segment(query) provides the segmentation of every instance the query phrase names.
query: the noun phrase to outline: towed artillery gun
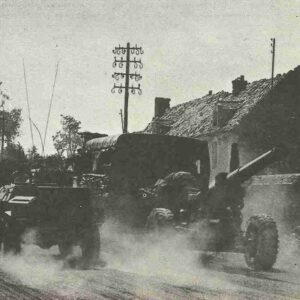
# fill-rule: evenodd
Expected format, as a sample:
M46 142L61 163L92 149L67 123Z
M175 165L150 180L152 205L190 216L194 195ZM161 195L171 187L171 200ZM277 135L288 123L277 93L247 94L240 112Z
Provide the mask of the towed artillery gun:
M232 251L245 253L246 262L251 268L268 270L272 267L276 260L278 249L278 233L275 221L268 215L257 215L250 218L246 232L242 233L241 228L243 201L244 192L241 184L266 166L279 159L283 152L281 148L274 148L251 162L229 174L223 173L217 174L215 185L209 188L210 168L210 162L207 142L190 138L145 134L121 134L123 135L92 139L86 143L83 154L85 159L89 156L91 173L82 175L78 169L82 184L90 188L92 192L105 209L106 217L116 219L130 227L150 231L173 227L178 230L189 232L198 248L207 251Z
M5 252L20 253L22 242L27 233L33 235L33 243L44 249L48 249L54 245L58 245L62 258L66 258L72 251L73 246L78 245L80 246L82 254L81 262L83 267L87 267L92 264L97 263L100 251L100 238L98 226L101 218L92 200L88 189L82 187L62 186L55 183L41 183L37 184L33 183L17 182L17 183L5 186L0 189L0 244Z

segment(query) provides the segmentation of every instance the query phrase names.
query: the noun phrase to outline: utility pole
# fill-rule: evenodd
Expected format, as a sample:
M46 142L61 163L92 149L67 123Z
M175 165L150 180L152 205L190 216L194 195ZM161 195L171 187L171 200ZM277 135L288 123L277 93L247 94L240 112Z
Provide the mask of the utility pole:
M120 113L119 114L121 118L121 124L122 132L124 132L124 127L123 118L123 114L122 109L120 109Z
M271 46L272 50L271 48L272 58L272 66L271 81L271 89L273 86L274 78L274 74L275 58L275 45L276 41L275 38L271 38Z
M143 65L141 59L137 59L135 56L141 55L144 53L141 47L137 47L137 44L133 47L130 46L130 43L127 43L126 47L119 46L114 49L112 53L119 56L114 58L113 67L116 68L117 66L122 69L125 64L125 72L116 72L111 76L117 81L125 79L125 84L121 83L119 85L115 83L111 91L115 93L116 89L120 95L124 89L125 90L124 103L124 108L123 129L123 133L128 133L128 112L129 94L129 90L133 95L137 91L140 96L142 92L140 85L134 86L133 83L130 87L130 79L134 79L137 82L142 79L142 76L136 72L134 73L130 73L130 66L133 65L134 69L142 69ZM132 59L131 55L135 55ZM127 55L124 60L124 56Z

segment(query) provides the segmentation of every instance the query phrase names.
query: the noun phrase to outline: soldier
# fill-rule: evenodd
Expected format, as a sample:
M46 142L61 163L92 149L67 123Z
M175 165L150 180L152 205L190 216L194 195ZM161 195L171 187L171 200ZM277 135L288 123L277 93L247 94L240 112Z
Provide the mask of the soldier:
M26 182L29 178L30 177L26 174L27 173L23 171L19 171L17 170L12 173L13 183L18 184L22 184L26 183Z
M219 218L226 217L224 214L227 212L231 214L233 219L236 226L240 228L242 221L241 210L244 206L243 200L244 194L244 190L239 184L234 182L228 183L227 178L227 173L223 172L218 174L215 178L215 188L210 190L208 193L205 205L208 213L208 217L213 218Z
M219 173L215 178L215 187L209 191L206 198L205 205L207 212L209 218L214 218L216 214L220 211L222 211L226 209L226 188L227 190L226 179L227 173Z
M184 219L188 219L190 217L191 207L192 203L189 202L188 191L189 188L193 188L197 185L196 181L194 177L191 173L187 172L180 171L171 173L163 179L160 179L156 182L155 187L157 195L157 200L156 207L162 207L171 209L174 214L175 219L177 220L181 218L185 215Z

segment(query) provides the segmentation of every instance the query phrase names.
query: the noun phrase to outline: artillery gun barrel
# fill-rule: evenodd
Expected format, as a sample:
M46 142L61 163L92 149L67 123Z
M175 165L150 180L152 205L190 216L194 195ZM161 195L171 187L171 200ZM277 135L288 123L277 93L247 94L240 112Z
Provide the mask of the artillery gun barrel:
M226 176L227 181L231 181L240 184L244 182L260 171L267 166L274 162L278 161L286 152L283 146L277 146L268 151L241 167L235 170L230 173Z

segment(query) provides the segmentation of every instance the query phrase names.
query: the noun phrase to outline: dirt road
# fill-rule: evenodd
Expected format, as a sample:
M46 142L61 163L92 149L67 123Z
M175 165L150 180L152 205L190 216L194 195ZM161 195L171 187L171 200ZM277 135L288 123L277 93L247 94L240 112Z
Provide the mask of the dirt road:
M55 251L44 251L34 247L28 247L24 256L17 257L1 257L0 270L0 299L300 299L300 282L298 269L299 265L289 266L289 270L275 269L271 272L254 272L245 267L242 255L234 254L224 254L216 257L207 268L200 265L185 269L170 268L168 261L159 265L155 264L149 269L149 263L145 269L139 268L132 268L129 263L117 268L116 260L111 262L104 268L96 267L92 270L77 270L64 268L62 262L56 259ZM182 261L177 261L178 267Z

